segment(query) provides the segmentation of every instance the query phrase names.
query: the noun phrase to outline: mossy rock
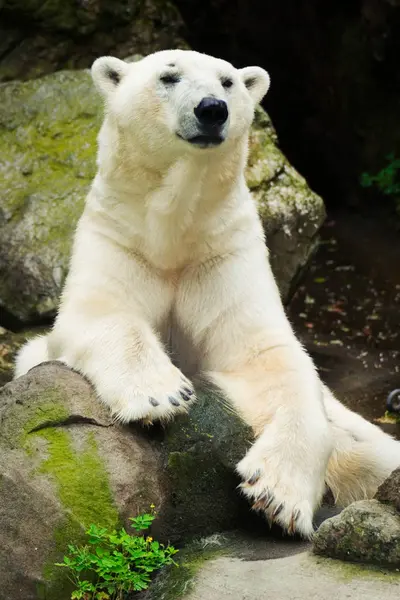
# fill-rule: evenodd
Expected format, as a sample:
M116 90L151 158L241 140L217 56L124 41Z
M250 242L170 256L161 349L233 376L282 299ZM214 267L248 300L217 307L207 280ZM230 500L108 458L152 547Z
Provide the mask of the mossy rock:
M375 500L365 500L353 503L345 509L339 515L325 521L318 530L314 538L314 552L320 555L352 562L358 562L400 569L400 516L394 507Z
M0 233L2 241L0 252L0 305L24 323L54 313L67 272L74 229L82 211L86 194L95 174L96 138L102 119L102 105L87 71L64 71L37 80L0 85ZM305 182L288 163L278 148L275 134L269 119L262 109L258 109L251 137L251 148L247 179L259 205L272 256L272 262L282 293L286 297L293 279L306 262L315 245L316 233L324 218L324 210L322 200L310 191Z
M165 473L167 477L169 493L169 501L164 507L160 524L156 524L162 537L176 542L196 536L204 536L238 526L251 519L248 502L239 495L237 488L240 481L235 472L235 466L245 454L253 439L253 435L250 429L229 407L214 389L203 390L199 389L197 402L191 409L187 418L177 420L169 426L162 444L165 458Z
M120 523L128 524L128 517L147 510L153 501L158 506L161 495L161 474L158 450L139 431L135 436L127 429L115 427L108 413L96 398L89 384L79 375L60 365L50 363L34 369L26 376L4 386L0 391L0 518L2 525L0 533L0 599L21 598L25 600L69 600L70 587L64 571L53 566L66 552L68 543L81 543L84 539L84 530L92 523L112 528Z
M252 440L251 432L213 390L199 391L199 400L187 416L178 419L166 429L155 427L145 430L137 424L129 427L115 424L86 379L59 363L52 362L35 367L26 375L4 386L0 391L0 579L0 600L19 598L26 600L68 600L70 591L65 571L54 566L66 552L68 543L83 543L85 530L91 523L112 528L120 523L129 528L128 518L148 510L152 503L159 514L150 534L164 542L182 543L194 538L241 526L247 519L252 520L249 507L236 488L238 481L234 472L235 465L245 453Z

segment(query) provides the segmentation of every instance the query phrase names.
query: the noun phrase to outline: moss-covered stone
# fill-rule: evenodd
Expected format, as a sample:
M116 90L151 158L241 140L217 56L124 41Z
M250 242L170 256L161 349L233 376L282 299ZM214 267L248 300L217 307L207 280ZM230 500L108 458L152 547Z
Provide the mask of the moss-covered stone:
M90 76L87 72L69 72L25 84L17 83L0 86L0 196L1 200L0 223L2 242L0 253L0 302L16 316L24 320L54 311L67 270L73 232L82 210L85 196L95 173L95 158L96 138L101 119L100 100L92 88Z
M379 487L375 496L375 499L385 504L389 504L397 510L400 518L400 467L391 473L391 474Z
M381 503L376 500L356 502L347 507L341 514L325 521L318 530L314 539L314 552L318 554L347 561L367 563L395 568L400 568L400 517L395 508Z
M70 543L83 543L85 529L92 523L111 528L121 522L128 526L128 518L147 510L152 502L158 505L161 494L158 455L143 435L134 435L126 428L113 426L111 417L98 401L90 385L79 375L60 365L51 363L34 369L27 375L3 387L0 391L0 517L2 524L0 532L0 599L23 597L27 600L70 600L70 590L66 571L55 567L54 563L61 560Z
M108 22L112 24L124 23L134 18L141 0L117 0L111 3L105 3L100 0L92 0L88 2L77 3L72 0L48 0L44 2L40 0L3 0L2 9L7 16L11 14L15 18L39 22L44 29L70 31L74 34L86 34Z

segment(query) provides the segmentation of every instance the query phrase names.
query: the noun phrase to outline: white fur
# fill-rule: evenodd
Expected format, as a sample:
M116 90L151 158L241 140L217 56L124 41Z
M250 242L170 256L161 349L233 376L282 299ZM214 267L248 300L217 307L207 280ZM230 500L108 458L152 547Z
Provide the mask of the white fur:
M239 70L220 60L190 51L164 51L130 65L109 56L96 60L92 70L94 82L105 98L106 117L99 135L98 171L77 228L69 273L55 325L48 338L31 342L18 354L16 376L45 360L61 359L90 378L100 396L120 421L166 419L186 410L194 398L188 377L201 372L219 386L242 417L253 427L257 440L238 466L244 494L271 520L277 520L286 530L308 536L313 532L312 519L328 482L339 502L373 495L378 484L400 463L400 444L342 406L322 385L311 360L294 335L286 317L269 263L262 226L244 178L249 130L256 105L268 90L269 76L257 66ZM198 131L193 109L204 96L226 101L230 116L223 128L224 142L217 147L197 148L187 141ZM159 78L172 71L179 76L179 83L166 84ZM172 363L166 349L173 351L181 370ZM228 77L234 84L228 89L222 84Z

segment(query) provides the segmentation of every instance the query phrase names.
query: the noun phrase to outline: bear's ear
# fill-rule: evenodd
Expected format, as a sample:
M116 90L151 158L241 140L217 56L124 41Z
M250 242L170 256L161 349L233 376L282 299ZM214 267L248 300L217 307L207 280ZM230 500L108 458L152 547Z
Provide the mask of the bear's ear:
M128 63L114 57L107 56L96 59L92 66L91 71L92 78L97 88L104 96L108 96L110 94L116 89L123 78L126 74L129 68Z
M247 67L239 70L239 74L243 82L250 94L256 104L260 102L268 91L270 84L270 78L267 72L263 69L259 67Z

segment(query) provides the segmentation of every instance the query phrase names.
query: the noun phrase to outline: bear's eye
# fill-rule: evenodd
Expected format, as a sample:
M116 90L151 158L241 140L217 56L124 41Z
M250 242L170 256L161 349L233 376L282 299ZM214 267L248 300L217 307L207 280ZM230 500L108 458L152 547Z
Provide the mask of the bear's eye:
M232 87L233 86L233 82L232 79L228 78L224 78L221 82L223 87L226 89L228 89Z
M180 81L180 77L176 74L171 73L167 73L165 74L160 76L160 81L165 84L175 84L179 82Z

